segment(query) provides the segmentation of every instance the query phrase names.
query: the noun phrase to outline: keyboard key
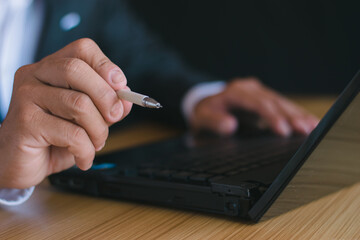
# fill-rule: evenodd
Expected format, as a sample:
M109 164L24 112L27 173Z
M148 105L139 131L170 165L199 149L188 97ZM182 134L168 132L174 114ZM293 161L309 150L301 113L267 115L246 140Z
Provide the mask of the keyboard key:
M173 174L177 172L176 171L170 170L161 170L159 171L155 171L153 174L155 178L166 179L170 179Z
M142 169L138 171L138 175L144 177L152 178L154 174L157 170L155 169L149 168L145 168L147 169Z
M235 175L241 172L237 170L232 170L234 171L227 172L226 175L229 176Z
M212 177L214 175L210 174L202 173L200 174L195 174L189 177L189 180L192 181L199 183L206 183L208 179Z
M209 181L210 183L215 182L224 178L225 178L225 176L219 175L217 176L215 176L208 179L208 183Z
M179 181L188 181L190 176L195 174L192 172L185 171L181 171L181 172L174 173L171 178L172 180Z
M234 169L234 166L230 164L226 164L228 165L223 165L223 166L212 169L211 169L207 172L214 174L221 174L225 173Z

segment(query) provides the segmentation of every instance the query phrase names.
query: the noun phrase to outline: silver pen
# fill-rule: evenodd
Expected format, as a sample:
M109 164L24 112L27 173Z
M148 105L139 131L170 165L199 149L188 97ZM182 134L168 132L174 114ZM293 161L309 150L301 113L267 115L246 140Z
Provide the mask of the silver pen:
M127 90L121 89L122 90L117 90L116 92L119 98L133 103L143 107L152 108L162 108L162 105L154 99L148 96Z

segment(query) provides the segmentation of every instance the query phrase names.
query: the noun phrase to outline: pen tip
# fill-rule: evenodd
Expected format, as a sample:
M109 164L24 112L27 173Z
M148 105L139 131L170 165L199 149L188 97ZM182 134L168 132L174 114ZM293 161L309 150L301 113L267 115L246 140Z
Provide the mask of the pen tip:
M147 97L143 99L144 106L150 108L156 108L158 109L163 107L160 103L153 99L148 97Z

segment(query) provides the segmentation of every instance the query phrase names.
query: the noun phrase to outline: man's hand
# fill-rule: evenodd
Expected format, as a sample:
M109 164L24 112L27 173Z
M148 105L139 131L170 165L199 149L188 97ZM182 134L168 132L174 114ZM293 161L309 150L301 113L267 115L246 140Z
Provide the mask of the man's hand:
M230 82L226 87L224 91L219 94L204 99L198 103L190 120L192 126L196 129L208 129L222 135L226 135L233 134L237 129L242 127L240 121L240 126L238 126L238 119L231 113L234 109L239 108L257 114L262 121L262 125L271 128L273 132L282 136L288 136L294 132L302 134L309 134L315 128L318 123L318 119L290 101L272 90L264 86L261 82L254 78L245 78L241 79L236 79Z
M38 184L48 175L67 169L75 164L82 170L86 170L91 167L96 151L102 149L108 136L108 126L124 118L130 111L132 106L130 102L119 100L114 90L127 88L127 81L121 69L110 61L93 41L89 39L80 39L68 45L64 48L37 63L25 66L19 69L15 75L12 99L7 116L0 129L0 188L26 188Z

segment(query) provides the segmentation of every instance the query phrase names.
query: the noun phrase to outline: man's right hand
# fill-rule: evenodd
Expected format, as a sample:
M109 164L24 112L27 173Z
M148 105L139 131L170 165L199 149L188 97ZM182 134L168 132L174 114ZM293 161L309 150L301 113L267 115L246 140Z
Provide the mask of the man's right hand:
M0 128L0 188L26 188L38 184L48 175L67 169L75 164L82 170L86 170L91 167L96 151L102 149L108 136L108 126L122 119L131 111L132 103L118 99L115 90L127 88L127 80L120 68L114 64L105 56L97 45L91 39L81 39L72 43L55 53L34 64L28 65L20 68L15 75L12 98L7 116Z

